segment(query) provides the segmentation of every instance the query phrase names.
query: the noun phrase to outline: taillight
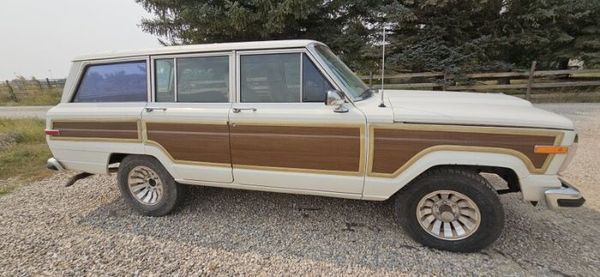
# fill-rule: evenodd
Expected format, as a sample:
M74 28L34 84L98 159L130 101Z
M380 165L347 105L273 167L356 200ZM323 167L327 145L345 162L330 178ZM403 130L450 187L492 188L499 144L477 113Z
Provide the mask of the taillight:
M60 135L60 131L58 130L52 130L46 129L45 132L46 135L53 136L58 136Z

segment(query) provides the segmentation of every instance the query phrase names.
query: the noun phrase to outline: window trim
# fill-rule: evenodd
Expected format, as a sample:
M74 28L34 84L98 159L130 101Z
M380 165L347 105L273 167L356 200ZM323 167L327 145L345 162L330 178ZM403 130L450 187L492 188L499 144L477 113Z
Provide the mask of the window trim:
M145 103L149 102L150 86L150 75L149 56L136 56L132 57L112 59L94 60L82 61L80 69L77 75L77 83L74 88L70 97L68 103L91 103L89 102L74 102L75 98L77 95L82 82L83 78L89 67L93 66L104 65L118 64L140 62L146 62L146 81L147 85L146 92L146 101L129 101L129 103ZM93 102L96 103L123 103L123 101L117 101L115 102Z
M178 103L185 104L204 104L227 103L232 103L235 95L235 74L233 74L235 66L235 51L226 51L224 52L208 52L196 53L180 54L158 55L151 55L150 58L151 70L150 68L151 76L150 81L151 85L150 90L150 102L155 103L169 103L174 104ZM228 102L178 102L177 70L177 58L215 57L216 56L228 56L229 83ZM163 59L173 59L174 63L174 102L156 102L156 94L155 81L156 77L155 64L155 60L160 60Z
M286 54L292 54L299 53L300 63L300 102L275 102L281 104L316 103L318 102L304 102L303 99L303 61L303 55L306 55L309 60L313 63L317 69L336 90L340 90L340 86L332 79L326 71L324 71L321 65L306 48L290 48L288 49L280 49L258 50L235 51L236 68L235 71L236 75L235 82L235 103L272 103L270 102L241 102L241 79L238 77L241 77L241 56L249 55Z

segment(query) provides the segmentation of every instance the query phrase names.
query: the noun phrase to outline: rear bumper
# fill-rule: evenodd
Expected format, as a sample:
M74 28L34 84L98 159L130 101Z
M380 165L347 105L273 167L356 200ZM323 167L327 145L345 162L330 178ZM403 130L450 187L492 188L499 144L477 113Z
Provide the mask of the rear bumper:
M65 170L64 166L56 159L54 157L47 159L47 168L51 170L57 171L61 171Z
M579 207L584 204L585 200L579 190L570 184L566 181L560 177L562 187L555 189L550 189L545 191L545 195L547 206L552 209L556 209L568 207Z

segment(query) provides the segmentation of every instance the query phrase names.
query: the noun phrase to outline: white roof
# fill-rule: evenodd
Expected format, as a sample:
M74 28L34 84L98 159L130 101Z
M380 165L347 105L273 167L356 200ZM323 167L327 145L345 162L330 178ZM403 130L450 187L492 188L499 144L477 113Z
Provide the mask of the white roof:
M313 40L272 40L270 41L236 42L228 43L197 44L193 45L171 46L167 46L158 48L137 50L117 51L102 53L79 56L74 59L74 61L92 60L99 59L119 58L141 56L167 54L175 54L201 52L214 52L221 51L244 50L267 49L292 48L298 48L305 47L312 43L321 43Z

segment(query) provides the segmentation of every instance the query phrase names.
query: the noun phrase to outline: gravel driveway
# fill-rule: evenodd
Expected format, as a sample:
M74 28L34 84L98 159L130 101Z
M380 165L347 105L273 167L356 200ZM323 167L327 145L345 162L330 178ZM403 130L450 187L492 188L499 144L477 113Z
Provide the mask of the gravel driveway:
M491 274L496 275L598 275L600 271L600 170L598 159L600 152L600 104L555 104L541 107L562 113L574 120L581 134L579 153L566 175L583 191L588 201L583 208L554 212L519 201L519 195L504 195L500 197L507 211L506 229L499 240L489 248L478 253L456 254L426 248L412 241L392 219L390 205L385 203L198 187L187 188L184 203L173 215L161 218L142 217L132 212L119 197L114 177L97 176L84 180L69 188L61 187L68 175L59 174L49 179L24 186L9 194L0 197L0 275L161 275L165 274L194 275L214 274L277 275L318 274L353 275L394 275L408 273L443 275Z

